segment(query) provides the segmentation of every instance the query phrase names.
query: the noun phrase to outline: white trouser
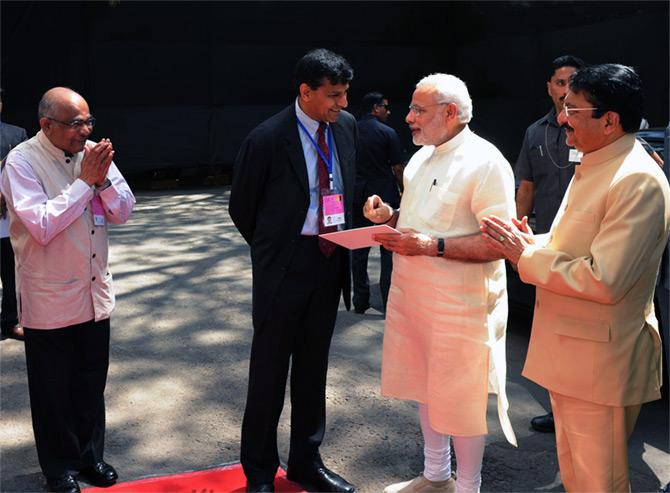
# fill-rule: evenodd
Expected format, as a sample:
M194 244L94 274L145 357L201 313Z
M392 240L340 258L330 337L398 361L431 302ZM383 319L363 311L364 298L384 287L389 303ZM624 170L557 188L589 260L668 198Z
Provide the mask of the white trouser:
M451 477L451 460L450 439L453 440L458 467L456 486L456 493L478 493L481 485L481 470L485 444L485 435L477 436L451 436L440 433L432 429L429 423L427 405L419 403L419 413L420 423L424 439L424 477L432 481L442 481Z

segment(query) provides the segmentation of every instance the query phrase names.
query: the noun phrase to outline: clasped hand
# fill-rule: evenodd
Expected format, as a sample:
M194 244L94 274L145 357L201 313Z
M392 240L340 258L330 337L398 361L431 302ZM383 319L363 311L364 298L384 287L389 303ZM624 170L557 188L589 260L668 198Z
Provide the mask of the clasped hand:
M490 248L500 253L516 267L523 251L529 246L535 244L535 240L532 231L528 225L528 219L526 215L520 220L513 218L511 222L506 221L494 215L483 217L480 227L484 240Z
M112 142L108 139L103 139L96 144L87 144L84 149L84 156L82 160L80 178L89 185L101 186L107 178L107 173L113 159L114 153Z

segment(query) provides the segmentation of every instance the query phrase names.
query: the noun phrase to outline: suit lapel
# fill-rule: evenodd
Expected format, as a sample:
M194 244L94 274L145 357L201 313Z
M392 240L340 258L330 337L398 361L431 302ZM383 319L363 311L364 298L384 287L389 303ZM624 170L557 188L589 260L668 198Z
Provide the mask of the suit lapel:
M287 154L290 162L305 194L309 198L309 191L307 169L301 142L298 132L297 119L294 107L290 106L286 111L286 118L284 119L282 131L284 136Z

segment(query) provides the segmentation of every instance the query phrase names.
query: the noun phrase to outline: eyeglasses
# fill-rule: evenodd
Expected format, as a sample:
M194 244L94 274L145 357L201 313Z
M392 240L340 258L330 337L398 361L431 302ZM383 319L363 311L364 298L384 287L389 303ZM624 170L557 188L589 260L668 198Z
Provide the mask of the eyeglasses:
M389 106L389 104L387 103L378 103L380 104L376 104L376 106L382 107L388 110Z
M429 105L424 106L426 107L421 107L417 105L413 104L410 104L408 108L411 113L414 113L415 116L419 117L427 111L426 108L434 106L449 104L450 103L444 102L440 102L442 103L437 103Z
M595 110L599 110L599 108L593 107L574 108L572 107L563 106L563 113L565 114L566 118L570 117L572 112L585 111L591 110L591 111Z
M95 126L96 122L96 118L92 117L85 120L77 119L73 120L69 122L65 122L51 117L45 117L48 119L77 130L81 129L84 126L91 128Z

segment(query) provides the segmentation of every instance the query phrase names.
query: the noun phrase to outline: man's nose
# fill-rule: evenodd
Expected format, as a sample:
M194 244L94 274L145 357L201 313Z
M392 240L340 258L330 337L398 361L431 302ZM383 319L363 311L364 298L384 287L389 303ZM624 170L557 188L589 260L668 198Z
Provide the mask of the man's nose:
M566 111L562 109L558 114L557 116L557 120L560 125L563 125L567 123L567 118L565 112Z
M341 108L346 108L348 105L348 101L346 93L339 97L337 103Z
M414 114L412 110L410 110L407 114L405 118L406 123L410 124L414 122Z

